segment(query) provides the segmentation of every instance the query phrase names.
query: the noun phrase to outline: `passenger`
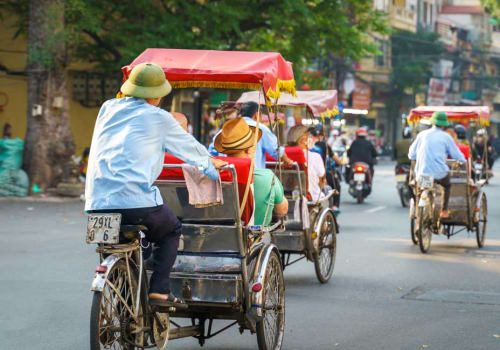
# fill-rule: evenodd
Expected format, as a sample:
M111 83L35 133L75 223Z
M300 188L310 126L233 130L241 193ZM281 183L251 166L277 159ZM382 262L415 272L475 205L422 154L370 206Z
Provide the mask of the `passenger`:
M177 112L171 112L171 114L177 121L186 132L189 133L188 126L188 121L185 115L181 113Z
M220 178L216 168L227 164L218 160L211 159L207 150L181 128L170 113L158 107L163 97L171 92L171 87L161 67L151 63L142 63L133 68L127 81L121 87L121 91L128 97L106 101L101 108L97 117L89 155L85 193L85 210L89 213L101 212L118 213L122 215L122 224L137 225L145 225L148 229L145 234L148 241L155 243L158 247L154 252L153 273L150 280L149 297L170 304L183 303L180 299L170 293L170 271L175 261L182 227L181 223L172 210L164 205L158 188L152 185L161 173L165 151L191 164L202 168L204 174L213 179Z
M266 169L266 153L276 159L282 158L280 159L287 165L292 165L291 161L284 152L284 148L280 147L280 156L278 156L278 143L276 135L266 126L262 124L259 124L259 128L261 132L262 136L256 147L255 154L255 169ZM241 115L243 120L251 127L256 127L256 122L258 114L258 104L254 102L245 102L241 109ZM220 132L215 135L214 140L207 150L214 156L223 154L222 152L218 152L214 146L214 143Z
M287 139L290 146L298 146L302 148L306 157L308 176L308 189L312 201L316 202L325 197L322 189L326 183L326 173L324 164L321 155L318 153L309 151L314 147L312 135L311 135L308 126L299 125L293 127L289 130Z
M254 168L254 198L255 208L254 221L255 225L261 225L268 226L271 221L273 212L278 215L285 215L288 211L288 202L284 195L284 191L281 183L271 170ZM214 141L214 148L219 152L235 158L246 158L250 159L255 156L255 152L256 148L253 144L254 140L255 127L250 127L243 118L236 118L228 121L224 124L221 131L216 137ZM262 137L262 131L259 131L259 138Z
M464 156L467 161L470 157L470 149L465 145L459 142L457 134L454 129L455 128L449 128L444 131L447 133L451 136L457 146Z

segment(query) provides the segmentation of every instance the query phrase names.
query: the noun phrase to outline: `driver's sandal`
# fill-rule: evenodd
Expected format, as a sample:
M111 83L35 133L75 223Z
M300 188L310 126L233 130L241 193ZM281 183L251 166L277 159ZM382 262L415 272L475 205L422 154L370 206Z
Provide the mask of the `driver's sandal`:
M189 307L188 306L184 301L177 297L171 294L168 294L167 299L149 298L149 301L150 305L157 306L174 307L177 309L186 309Z

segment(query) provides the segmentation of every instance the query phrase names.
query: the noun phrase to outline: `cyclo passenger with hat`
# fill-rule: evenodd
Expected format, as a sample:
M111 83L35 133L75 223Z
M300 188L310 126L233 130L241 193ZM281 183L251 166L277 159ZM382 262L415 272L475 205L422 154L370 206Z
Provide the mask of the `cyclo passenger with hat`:
M254 220L254 224L268 226L272 219L272 213L279 215L285 215L288 211L288 201L284 195L284 191L280 181L270 169L263 169L255 167L253 171L254 199L255 207ZM256 147L254 143L255 137L256 127L251 127L243 118L239 117L225 122L219 134L215 137L214 144L214 148L219 152L235 158L251 159L255 157ZM259 129L258 140L262 137L262 130Z
M443 112L434 112L429 120L433 127L419 133L410 147L408 155L409 159L416 162L415 167L416 178L423 174L433 176L435 182L441 185L444 189L440 218L449 218L448 204L451 186L449 172L450 170L446 163L448 156L461 162L466 162L465 157L456 145L452 137L443 130L449 125L447 115Z
M308 127L303 125L292 126L288 133L287 138L289 146L299 146L303 151L307 162L308 184L308 190L312 201L316 202L325 197L325 195L322 190L326 183L326 172L322 157L319 153L313 152L311 150L314 146L312 135Z
M86 213L105 212L120 213L122 217L122 224L143 225L149 229L144 233L147 240L156 244L158 248L153 253L153 272L150 282L149 297L172 306L184 302L170 293L170 271L175 261L182 227L181 223L170 208L164 205L158 188L152 185L162 171L164 156L166 151L190 164L201 168L204 174L214 180L220 178L216 168L227 164L211 158L207 150L182 128L170 113L158 107L162 98L171 92L171 87L160 67L152 63L142 63L133 68L128 79L121 87L121 92L127 97L108 100L102 105L96 120L89 156L85 192L86 203L85 207Z

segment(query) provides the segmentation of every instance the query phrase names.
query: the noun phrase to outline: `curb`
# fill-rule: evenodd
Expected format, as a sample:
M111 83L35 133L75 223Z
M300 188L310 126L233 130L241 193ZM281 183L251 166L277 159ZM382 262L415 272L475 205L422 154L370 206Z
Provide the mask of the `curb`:
M37 203L62 203L81 202L80 198L76 197L44 197L30 196L25 197L0 197L0 203L5 202L16 202Z

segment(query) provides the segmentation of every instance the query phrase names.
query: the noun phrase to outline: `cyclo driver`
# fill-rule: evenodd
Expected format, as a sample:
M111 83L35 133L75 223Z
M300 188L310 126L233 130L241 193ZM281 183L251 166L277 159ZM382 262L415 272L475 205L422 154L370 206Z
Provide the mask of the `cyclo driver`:
M451 136L444 131L445 127L449 125L447 115L443 112L434 112L429 122L434 126L427 130L420 132L415 140L410 147L408 155L409 159L416 162L415 169L416 178L423 174L433 176L435 182L441 185L444 189L444 193L442 201L442 209L440 214L440 218L449 218L448 205L451 185L450 183L449 168L446 163L448 156L461 162L466 162L465 158L461 151L459 150Z
M149 299L161 300L172 306L184 302L170 294L170 271L175 261L182 227L181 223L171 210L163 202L158 188L152 185L161 173L164 157L166 151L192 165L200 167L205 175L214 180L220 178L216 168L226 164L210 158L208 151L183 129L170 113L158 107L162 98L171 92L171 87L160 67L152 63L142 63L133 68L128 79L121 87L121 92L127 97L105 101L96 120L88 163L85 193L86 202L85 209L87 213L122 213L122 224L143 225L149 229L145 232L147 241L155 243L158 247L153 254L153 272L150 282Z

